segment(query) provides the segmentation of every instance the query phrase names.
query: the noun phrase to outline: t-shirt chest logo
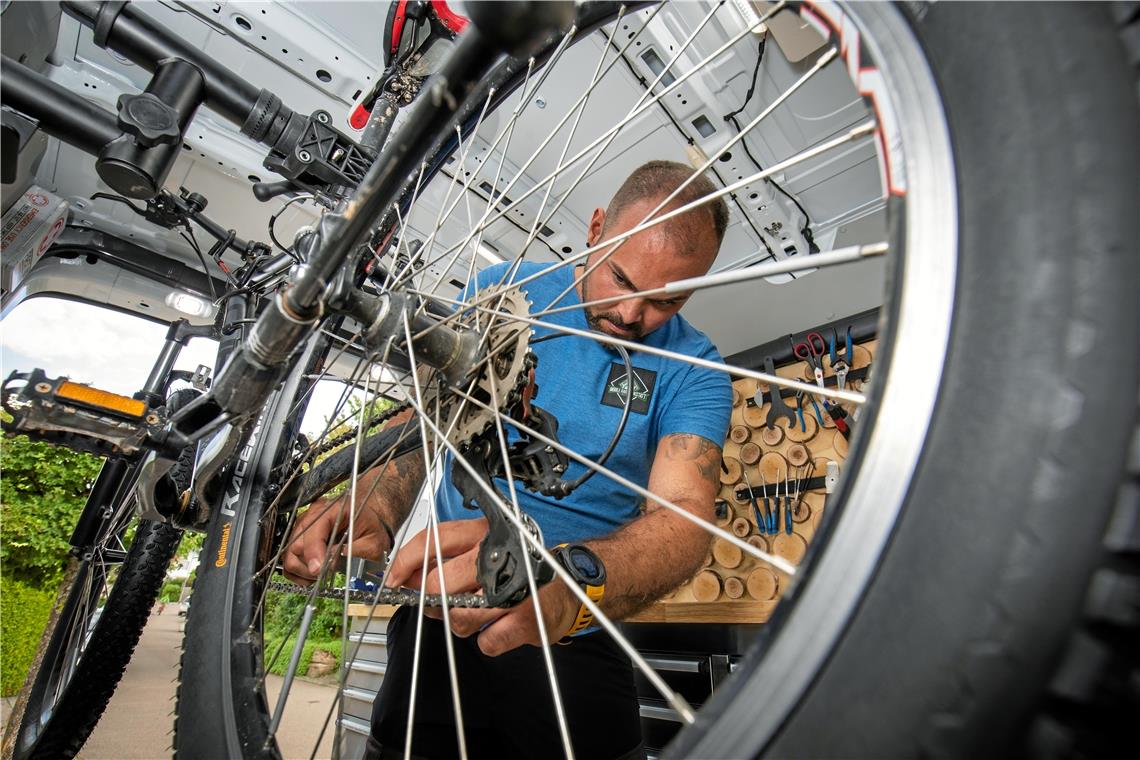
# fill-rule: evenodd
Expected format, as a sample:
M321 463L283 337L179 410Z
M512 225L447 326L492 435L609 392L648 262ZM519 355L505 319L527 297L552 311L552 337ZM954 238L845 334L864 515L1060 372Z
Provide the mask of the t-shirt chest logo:
M612 363L610 372L605 385L601 404L623 409L627 399L632 393L631 411L643 415L647 414L656 380L657 372L633 366L631 376L627 376L625 363Z

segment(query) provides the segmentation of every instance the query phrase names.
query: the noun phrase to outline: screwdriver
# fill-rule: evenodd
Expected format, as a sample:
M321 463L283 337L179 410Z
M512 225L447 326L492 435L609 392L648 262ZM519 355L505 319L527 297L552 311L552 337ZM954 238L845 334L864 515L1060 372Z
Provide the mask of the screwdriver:
M748 487L750 500L758 532L763 533L764 529L765 523L760 513L759 507L749 478L747 474L747 468L744 468L744 473L745 481Z
M792 499L788 494L789 489L787 477L789 473L785 472L785 533L789 535L793 535L793 514L792 516L793 503ZM797 478L796 497L798 501L799 491L799 479ZM797 470L797 475L800 473Z
M768 529L768 533L774 535L778 533L780 503L779 488L779 477L777 477L777 481L775 485L774 507L771 514Z
M761 468L760 472L763 488L763 500L765 511L763 523L757 527L765 534L770 534L771 516L771 503L768 496L766 479Z

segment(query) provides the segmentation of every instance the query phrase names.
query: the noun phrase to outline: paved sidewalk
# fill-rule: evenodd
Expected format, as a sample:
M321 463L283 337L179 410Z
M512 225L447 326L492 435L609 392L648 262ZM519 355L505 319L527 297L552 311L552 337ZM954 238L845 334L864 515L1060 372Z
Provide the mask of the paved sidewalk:
M177 670L180 651L182 618L175 613L176 605L168 605L164 614L152 615L124 677L101 720L78 757L84 760L158 760L171 757ZM333 688L302 681L295 681L279 734L279 745L285 758L309 758L314 742L335 695ZM333 739L329 731L322 742L316 757L330 757ZM281 679L272 675L267 683L272 698L277 692ZM4 699L3 713L6 718L12 699Z

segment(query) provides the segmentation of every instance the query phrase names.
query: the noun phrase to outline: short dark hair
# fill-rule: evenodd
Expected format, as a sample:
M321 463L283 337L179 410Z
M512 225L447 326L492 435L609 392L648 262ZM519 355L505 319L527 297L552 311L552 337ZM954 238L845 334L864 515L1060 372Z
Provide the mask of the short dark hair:
M612 198L606 211L607 220L616 220L624 210L633 204L645 199L655 200L665 198L679 187L695 173L694 168L682 163L664 160L654 160L641 165L631 173ZM723 240L728 222L728 208L721 196L685 214L681 218L708 220L713 226L716 234L718 248ZM703 172L691 182L671 201L671 205L682 206L715 193L716 187Z

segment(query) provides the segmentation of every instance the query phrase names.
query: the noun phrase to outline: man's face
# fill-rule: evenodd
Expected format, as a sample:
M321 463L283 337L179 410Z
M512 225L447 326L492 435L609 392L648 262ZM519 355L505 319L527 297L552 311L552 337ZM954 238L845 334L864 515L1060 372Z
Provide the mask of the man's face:
M718 245L713 224L702 222L688 225L688 234L680 234L668 222L643 231L629 238L589 274L579 287L579 294L583 302L628 295L657 288L673 281L705 275L716 257ZM616 337L632 340L642 338L660 327L682 308L690 293L630 297L620 301L585 308L587 321L592 329ZM654 209L661 199L646 199L629 205L620 212L618 219L607 220L603 209L595 209L589 229L588 240L591 247L635 227ZM587 271L614 247L607 245L594 251L587 259Z

